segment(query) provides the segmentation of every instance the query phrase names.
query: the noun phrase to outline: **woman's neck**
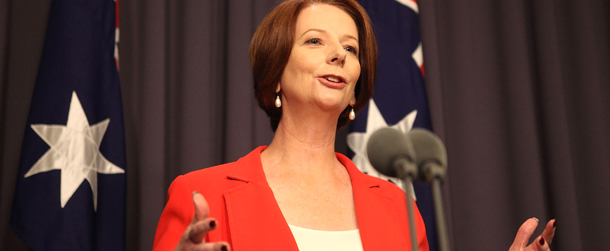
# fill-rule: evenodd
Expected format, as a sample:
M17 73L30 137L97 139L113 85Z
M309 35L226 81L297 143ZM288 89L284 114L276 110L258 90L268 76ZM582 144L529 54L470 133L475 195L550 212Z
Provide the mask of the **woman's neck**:
M356 217L350 176L346 169L337 159L334 150L335 137L338 115L324 120L325 116L304 116L309 120L289 119L295 117L287 116L283 117L276 131L273 141L266 150L261 153L261 159L266 179L286 220L290 224L307 228L322 230L349 230L358 228Z
M295 174L304 175L315 173L319 174L330 171L336 172L335 168L340 165L335 155L335 141L337 120L330 121L326 121L322 118L312 119L308 121L294 120L284 117L280 122L272 142L269 146L261 155L263 166L266 170L274 170L273 173L279 173L290 172Z

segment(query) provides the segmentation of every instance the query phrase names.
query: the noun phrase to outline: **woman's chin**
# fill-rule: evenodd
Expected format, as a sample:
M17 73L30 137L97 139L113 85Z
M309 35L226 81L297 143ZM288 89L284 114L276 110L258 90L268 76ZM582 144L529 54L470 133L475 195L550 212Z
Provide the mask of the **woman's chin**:
M344 103L346 102L341 102L337 100L320 100L322 101L318 102L318 106L322 108L322 110L333 113L340 113L344 111L347 106L348 105Z

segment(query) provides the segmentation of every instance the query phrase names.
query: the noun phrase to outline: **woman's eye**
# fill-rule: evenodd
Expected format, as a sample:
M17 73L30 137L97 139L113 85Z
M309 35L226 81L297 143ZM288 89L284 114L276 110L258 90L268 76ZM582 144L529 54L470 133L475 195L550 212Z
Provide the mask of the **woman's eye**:
M319 40L321 39L315 38L311 39L310 39L305 42L307 43L316 45L320 44L321 41Z
M349 46L348 46L344 49L347 51L352 53L356 55L359 55L356 53L358 53L355 47Z

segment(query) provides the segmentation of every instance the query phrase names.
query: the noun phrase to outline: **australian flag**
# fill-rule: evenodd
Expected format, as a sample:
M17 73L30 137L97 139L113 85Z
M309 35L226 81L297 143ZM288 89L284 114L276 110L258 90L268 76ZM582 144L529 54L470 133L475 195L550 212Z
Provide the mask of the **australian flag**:
M23 143L22 152L11 216L11 226L18 236L33 250L125 250L126 163L122 107L115 51L116 13L115 0L52 0L46 36Z
M423 73L423 60L418 17L418 7L415 0L359 0L360 4L365 8L373 23L378 45L378 69L374 94L368 105L360 112L358 116L350 125L350 133L348 137L348 146L354 154L353 159L354 163L364 172L374 176L390 180L402 187L400 180L383 176L373 169L366 156L366 144L369 136L379 128L390 126L406 133L414 127L424 128L432 130ZM414 187L416 198L416 202L425 223L430 250L438 250L436 230L431 192L427 185L415 183Z

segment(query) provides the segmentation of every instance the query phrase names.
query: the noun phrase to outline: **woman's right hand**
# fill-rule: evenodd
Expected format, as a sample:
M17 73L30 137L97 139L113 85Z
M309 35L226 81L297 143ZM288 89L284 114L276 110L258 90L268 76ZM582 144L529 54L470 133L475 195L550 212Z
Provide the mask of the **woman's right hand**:
M209 218L209 207L205 199L202 195L195 191L193 194L193 201L195 208L195 214L192 221L186 229L180 241L174 250L187 251L195 250L202 251L229 251L230 247L228 243L224 242L206 243L204 239L205 235L210 231L214 230L218 224L216 220L212 218Z

